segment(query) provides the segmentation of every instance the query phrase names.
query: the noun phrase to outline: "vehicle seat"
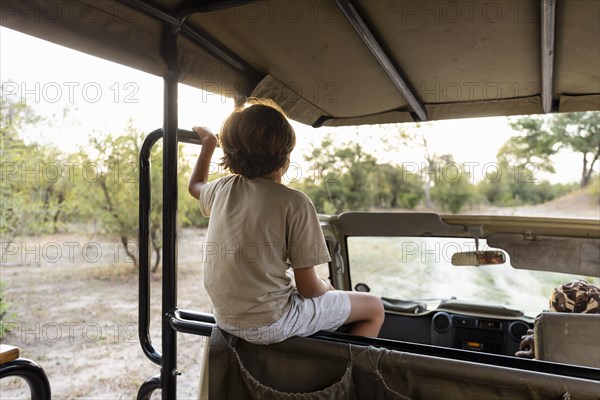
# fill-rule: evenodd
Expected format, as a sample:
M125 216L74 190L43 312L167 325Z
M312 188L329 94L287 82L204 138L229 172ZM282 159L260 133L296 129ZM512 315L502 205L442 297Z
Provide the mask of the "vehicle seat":
M537 359L543 360L591 367L600 368L600 314L588 314L553 312L544 312L536 319L534 327L535 343L535 354Z

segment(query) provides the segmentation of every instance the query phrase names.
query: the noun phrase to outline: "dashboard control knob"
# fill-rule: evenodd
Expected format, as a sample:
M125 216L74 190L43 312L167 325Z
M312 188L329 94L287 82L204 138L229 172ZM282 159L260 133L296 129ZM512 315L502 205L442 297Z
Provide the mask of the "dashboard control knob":
M450 329L452 325L452 321L450 315L444 312L438 312L433 316L432 321L433 328L440 333L446 332Z
M528 329L530 329L528 325L525 323L521 321L514 321L509 325L508 330L509 334L514 341L520 342L522 336L526 335Z

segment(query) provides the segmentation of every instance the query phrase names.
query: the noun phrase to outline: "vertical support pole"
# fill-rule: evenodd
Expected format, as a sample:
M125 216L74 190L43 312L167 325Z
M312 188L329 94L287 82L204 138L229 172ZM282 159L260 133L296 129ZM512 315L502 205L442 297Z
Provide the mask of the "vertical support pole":
M162 291L162 364L161 375L163 400L176 400L177 359L177 337L176 332L171 326L169 319L170 312L177 306L177 202L178 198L177 171L178 147L178 86L179 72L177 54L177 32L172 26L164 25L161 46L161 54L167 66L167 71L164 77L163 142L163 245L162 262L163 268Z
M543 0L541 3L541 79L542 83L541 92L542 108L544 113L550 113L553 109L553 92L555 37L555 23L556 19L555 12L556 4L555 0Z

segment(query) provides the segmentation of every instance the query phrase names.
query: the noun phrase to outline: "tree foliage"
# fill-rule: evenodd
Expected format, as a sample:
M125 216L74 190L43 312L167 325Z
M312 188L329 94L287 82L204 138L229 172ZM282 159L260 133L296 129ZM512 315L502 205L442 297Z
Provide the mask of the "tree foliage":
M420 203L423 198L424 194L422 183L420 180L420 175L408 171L402 166L397 166L389 164L376 164L373 169L372 175L374 179L374 185L375 189L374 196L374 204L375 208L392 209L396 208L413 209Z
M367 151L359 141L349 140L339 144L334 144L333 134L325 135L320 145L314 147L304 158L312 165L309 175L295 186L306 193L313 201L318 212L329 214L334 214L350 210L365 210L377 208L414 208L421 200L423 193L418 176L406 172L403 167L390 164L378 164L375 157Z
M138 236L139 184L139 153L145 134L136 129L130 120L123 134L92 138L90 142L94 156L82 153L85 160L82 165L94 165L95 177L89 180L89 172L81 175L88 178L88 185L80 185L80 188L85 188L83 195L90 212L95 212L105 232L119 238L129 258L137 265L137 257L135 245ZM162 246L162 213L163 209L162 192L163 151L161 141L153 147L150 159L151 200L149 234L153 254L152 271L156 271L160 267ZM184 158L180 148L179 154L178 193L178 214L183 225L192 225L199 220L196 214L198 206L194 199L187 193L187 179L191 168Z
M579 112L559 114L554 118L552 126L552 132L561 148L567 148L575 152L580 154L582 158L581 187L585 187L590 183L594 169L596 163L600 157L600 112L593 112Z
M557 153L556 139L551 133L549 117L543 116L527 116L511 122L510 126L520 134L509 139L503 146L498 153L498 159L504 164L522 168L527 165L534 165L541 170L551 172L556 172L550 158L551 156Z
M510 206L546 202L571 191L572 185L553 185L546 181L538 182L531 167L553 171L552 156L562 149L568 149L582 154L583 162L581 185L598 184L592 173L600 155L598 112L520 118L511 124L520 134L507 142L498 156L499 174L486 176L483 181L475 184L464 164L456 163L451 156L431 154L424 139L425 158L419 167L412 165L410 171L392 159L383 161L373 153L373 141L380 140L379 147L395 154L410 140L416 141L417 134L410 136L402 129L386 127L386 140L355 132L343 142L330 133L304 157L312 166L307 176L291 184L310 195L319 213L335 214L351 210L406 209L427 206L427 199L443 210L458 213L467 205L482 201L496 206ZM2 164L0 194L0 237L7 246L18 236L52 233L67 229L70 224L90 223L95 233L99 231L118 239L131 259L137 262L135 243L138 231L138 215L139 151L145 135L129 123L121 135L93 133L88 145L74 153L66 153L51 145L29 142L21 136L23 129L41 121L27 104L3 98L0 109L0 160ZM162 246L162 147L159 141L151 154L151 172L152 198L150 224L153 272L160 266ZM187 181L193 161L187 159L180 146L179 172L178 221L181 226L205 227L208 221L201 216L197 202L187 192Z
M40 143L29 143L23 139L21 133L25 127L41 121L27 104L3 98L1 103L0 146L1 165L0 208L0 238L6 247L19 236L55 233L71 224L81 225L87 223L89 228L117 238L129 258L137 265L138 202L139 162L139 151L145 135L136 129L130 121L121 135L93 133L87 146L74 153L66 153L53 146ZM153 254L153 272L160 266L162 245L162 147L159 141L151 155L151 174L152 198L150 224L150 236ZM206 219L201 218L196 201L187 193L187 179L190 169L189 163L183 159L180 151L179 176L179 220L183 226L206 226Z
M6 320L10 319L12 315L9 312L9 305L6 300L5 289L5 285L0 281L0 342L4 339L8 330L8 326L6 324Z
M333 136L326 136L320 146L314 147L305 159L311 163L311 174L305 178L299 187L313 199L320 212L333 213L338 213L344 210L355 209L363 209L372 203L372 191L368 190L371 183L367 177L375 162L374 158L369 154L365 152L360 144L348 142L339 147L333 147Z
M438 204L442 210L451 212L454 214L458 213L463 207L471 202L476 196L474 188L470 181L471 178L468 171L463 164L455 163L451 155L443 155L436 160L435 164L434 181L434 185L431 191L431 199Z
M573 191L575 188L573 184L563 184L561 183L553 184L546 180L540 180L537 175L538 171L533 164L513 165L509 165L505 158L500 157L497 165L497 169L493 170L485 175L483 180L476 185L476 189L487 203L496 206L514 206L538 204L550 201Z
M592 176L595 164L600 157L600 112L590 111L558 114L551 116L534 116L522 117L511 123L511 127L520 133L507 141L498 154L498 158L502 161L517 167L530 164L541 170L555 172L551 157L562 149L568 149L582 156L582 165L580 186L584 187L588 185Z
M119 136L111 134L103 136L98 135L90 138L91 154L81 152L81 164L83 183L79 185L81 198L89 208L89 212L94 213L101 223L104 231L109 234L118 237L128 257L137 265L137 257L133 241L137 238L138 228L138 203L137 199L138 187L138 173L137 162L143 136L129 122L124 135Z
M59 229L60 219L67 206L65 202L72 187L69 182L63 179L64 154L54 146L26 142L19 133L26 127L38 123L40 119L27 104L3 97L0 101L0 159L1 163L0 174L0 235L7 244L19 236L26 234L54 233Z

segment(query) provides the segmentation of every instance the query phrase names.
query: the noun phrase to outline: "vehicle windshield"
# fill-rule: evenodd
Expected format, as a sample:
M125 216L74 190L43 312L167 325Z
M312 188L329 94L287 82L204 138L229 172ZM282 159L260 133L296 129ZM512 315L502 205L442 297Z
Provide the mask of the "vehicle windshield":
M464 238L409 237L349 237L347 241L352 285L366 284L375 295L391 299L431 301L427 308L431 310L442 300L451 299L488 304L502 305L509 308L523 311L527 316L534 317L541 312L548 309L548 301L553 289L562 284L578 279L583 279L598 286L597 278L550 272L515 269L510 264L510 257L506 253L506 262L502 264L474 266L452 266L451 259L453 254L460 251L475 251L474 239ZM480 241L479 250L496 250L487 246L485 239Z

